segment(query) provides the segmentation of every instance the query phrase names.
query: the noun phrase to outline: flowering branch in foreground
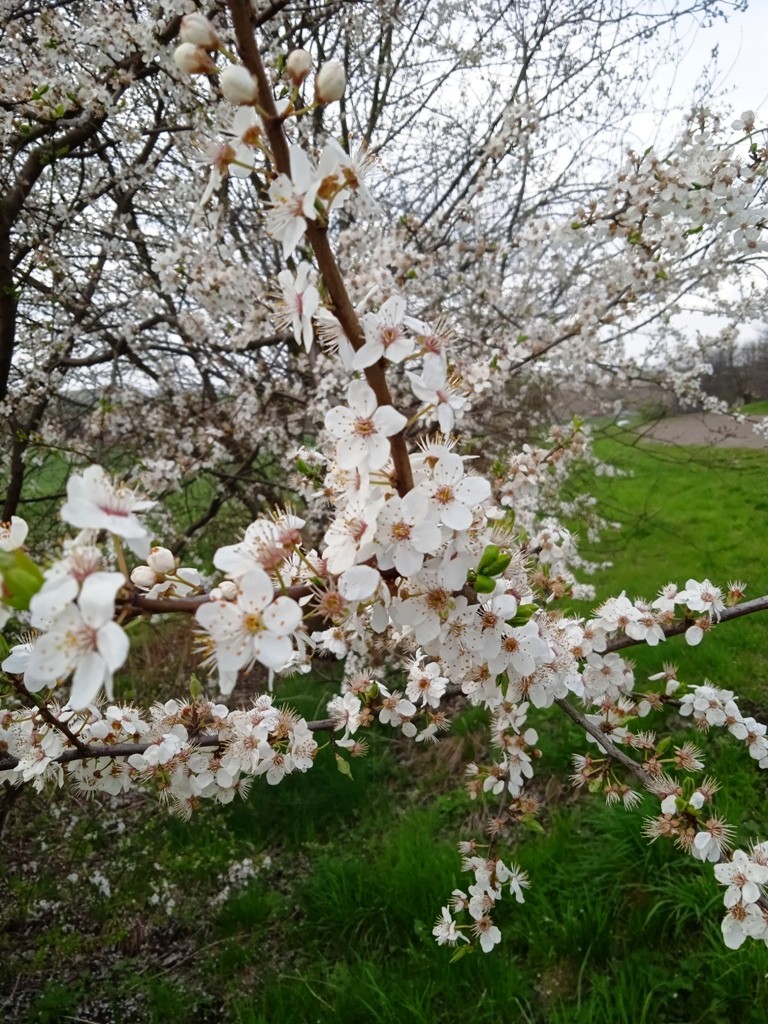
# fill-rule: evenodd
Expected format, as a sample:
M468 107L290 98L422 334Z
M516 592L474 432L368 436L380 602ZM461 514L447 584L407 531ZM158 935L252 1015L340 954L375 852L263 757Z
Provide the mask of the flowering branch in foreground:
M449 330L443 321L430 322L396 292L362 314L370 296L352 297L333 252L330 233L337 208L364 198L367 163L329 140L319 154L307 152L295 124L309 111L340 98L345 84L337 66L320 69L314 101L298 102L308 70L304 53L287 57L292 98L277 103L254 37L249 3L229 0L239 64L232 62L220 76L223 97L240 108L245 134L230 146L238 166L260 154L266 229L288 261L305 240L315 260L282 272L279 317L301 351L313 357L323 339L346 382L318 418L315 447L304 452L307 515L318 528L288 510L252 521L239 541L216 550L214 587L200 566L180 565L147 524L154 507L130 480L116 484L100 465L72 474L60 518L79 532L63 541L59 559L43 568L25 551L26 525L18 517L0 531L1 621L32 630L2 658L16 697L0 713L0 780L16 784L73 783L80 792L120 793L137 784L152 784L175 811L187 817L205 797L227 804L261 775L273 786L293 772L306 773L321 753L316 735L324 734L342 772L366 749L362 731L376 722L418 743L439 742L458 698L488 711L493 762L466 766L469 795L495 801L488 843L462 842L463 868L473 876L466 892L456 889L433 929L438 943L491 951L502 937L493 915L505 892L521 904L530 879L502 850L518 823L531 819L537 807L525 789L541 751L528 712L556 706L584 730L592 753L575 755L572 781L629 808L641 798L636 782L660 799L660 813L645 824L648 838L669 837L686 853L716 865L716 878L727 886L724 937L730 945L768 936L762 896L768 882L765 843L725 863L734 829L708 809L720 784L710 778L696 779L705 763L693 743L669 750L670 740L638 727L649 715L678 711L701 727L724 726L762 768L768 767L766 726L741 713L733 694L706 683L684 691L671 668L660 675L661 685L638 693L632 666L617 652L634 644L658 645L679 632L693 645L726 620L768 609L768 596L740 605L744 585L732 583L725 592L707 580L668 585L650 603L620 595L603 603L589 620L568 616L560 602L580 592L581 562L570 531L542 511L540 498L589 448L583 428L555 431L546 447L511 454L490 479L476 470L454 435L469 401L452 371ZM178 612L194 616L204 674L224 697L232 693L241 673L259 664L270 676L310 671L314 657L332 655L344 662L344 677L323 721L309 722L265 693L244 710L200 698L170 701L143 711L114 701L115 679L127 663L132 619ZM697 151L692 167L672 184L655 163L647 167L650 207L657 201L681 229L675 244L686 245L691 219L707 212L718 230L740 235L723 211L722 153ZM185 23L175 65L187 74L213 74L226 51L219 32L198 18ZM749 167L728 167L729 187L748 205L765 178L764 159L753 151ZM646 213L629 230L635 261L660 260L663 243L643 236ZM579 232L601 224L595 211L578 222ZM387 652L387 675L371 668ZM441 432L431 436L422 427L435 421ZM752 234L733 241L751 247Z

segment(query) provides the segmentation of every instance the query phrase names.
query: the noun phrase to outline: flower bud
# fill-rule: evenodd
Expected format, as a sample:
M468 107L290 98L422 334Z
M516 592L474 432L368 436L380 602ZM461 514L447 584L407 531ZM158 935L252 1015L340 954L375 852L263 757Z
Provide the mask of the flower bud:
M235 583L229 580L225 580L217 587L213 588L210 592L209 596L211 600L234 600L237 596L238 591Z
M206 50L219 50L220 42L212 23L200 13L191 13L182 17L179 35L183 43L193 44Z
M291 81L293 85L298 87L304 80L307 76L311 68L312 60L311 55L303 49L295 49L289 53L285 65L285 73Z
M175 572L176 566L175 559L172 553L169 549L162 547L156 546L151 549L147 558L147 562L150 568L155 572L159 574L166 574Z
M139 589L149 589L159 582L157 574L147 565L141 565L134 568L131 573L131 580Z
M346 82L346 77L344 69L340 62L332 60L323 64L315 77L315 98L318 103L325 104L340 100L344 93Z
M191 75L196 74L208 74L216 71L216 67L212 59L205 49L190 42L182 42L174 52L174 61L177 67L182 73Z
M250 72L244 66L230 66L221 73L220 80L221 91L225 98L234 104L241 105L254 104L258 96L257 84Z

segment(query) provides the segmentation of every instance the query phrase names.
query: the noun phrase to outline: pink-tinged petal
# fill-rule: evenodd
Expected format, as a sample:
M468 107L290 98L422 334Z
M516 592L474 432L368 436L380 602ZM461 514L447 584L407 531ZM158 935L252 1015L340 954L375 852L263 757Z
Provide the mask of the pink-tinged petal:
M110 621L100 628L97 635L97 647L111 673L122 667L126 660L130 649L130 643L127 633L116 623Z
M351 382L347 390L348 403L356 414L355 418L360 417L372 417L377 410L377 400L373 389L367 384L365 380L359 379Z
M104 682L107 672L104 660L98 652L93 651L79 660L74 675L68 704L74 710L81 710L94 701L98 694Z
M339 591L344 598L351 601L359 601L366 600L374 595L378 589L380 582L380 575L377 570L369 566L360 565L352 567L344 572L339 579Z
M276 636L268 632L264 632L254 639L253 646L253 653L257 660L266 667L277 670L283 668L291 658L293 651L293 646L288 638Z
M382 406L377 409L373 415L374 426L378 432L386 437L391 436L403 430L407 422L407 418L391 406Z
M301 609L295 601L282 595L272 602L263 612L262 619L268 630L278 636L287 636L295 631L301 623L302 619Z
M93 628L97 628L112 619L115 609L115 597L121 586L125 585L125 579L121 573L95 572L88 576L83 583L78 600L78 604L84 623Z

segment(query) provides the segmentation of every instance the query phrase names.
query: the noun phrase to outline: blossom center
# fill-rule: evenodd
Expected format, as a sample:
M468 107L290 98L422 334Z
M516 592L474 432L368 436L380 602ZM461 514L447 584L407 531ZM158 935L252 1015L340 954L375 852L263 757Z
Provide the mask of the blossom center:
M411 525L402 520L392 524L391 531L393 540L397 542L410 540L411 534Z
M388 325L381 328L380 333L380 339L384 347L387 348L398 341L401 336L401 332L399 327L394 325Z
M354 430L357 435L364 438L373 436L376 432L375 426L372 417L360 417L355 421Z
M251 612L244 617L243 623L243 627L245 631L251 634L257 634L264 631L265 627L260 613L256 612Z

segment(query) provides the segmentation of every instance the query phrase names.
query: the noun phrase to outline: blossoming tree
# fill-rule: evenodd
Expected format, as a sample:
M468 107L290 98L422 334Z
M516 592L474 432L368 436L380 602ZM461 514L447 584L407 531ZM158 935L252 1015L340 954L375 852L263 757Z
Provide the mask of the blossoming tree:
M415 102L400 71L376 77L367 120L361 113L372 84L352 61L315 60L329 24L321 5L305 5L305 21L292 23L284 5L230 0L212 22L186 4L164 3L162 16L80 22L76 34L48 11L37 19L51 57L6 105L12 141L2 213L3 389L11 430L6 513L0 537L1 619L12 640L2 662L10 698L0 714L0 778L7 785L75 785L83 792L121 793L136 785L154 786L185 817L205 798L227 803L261 775L273 786L329 753L346 772L374 721L419 743L439 742L459 701L488 709L493 760L465 766L471 793L494 802L488 837L459 844L469 882L448 897L432 932L439 943L491 951L502 937L493 913L504 895L522 903L531 880L510 858L508 835L532 810L527 794L540 739L527 722L528 709L556 706L584 730L589 753L575 752L573 781L630 808L649 790L660 802L645 831L708 863L725 888L723 934L728 946L768 937L768 841L733 851L735 829L716 812L716 791L693 742L672 749L660 732L671 714L725 729L768 769L767 727L742 712L733 693L709 684L685 686L668 671L641 687L620 651L680 634L697 645L720 623L768 608L768 597L743 601L743 584L670 583L650 602L615 596L584 621L563 611L582 567L572 536L552 515L567 468L590 451L581 425L552 428L545 443L515 447L494 429L491 460L473 461L460 430L486 431L512 380L543 361L551 383L566 374L579 385L633 372L620 340L639 323L658 322L672 332L682 295L712 290L713 279L744 280L763 249L761 199L768 157L749 112L728 132L706 111L695 114L670 152L631 154L613 182L585 202L561 191L531 204L558 161L539 159L533 139L562 96L565 111L578 103L554 44L573 29L564 4L545 4L546 18L514 3L496 27L517 39L537 37L544 91L536 93L533 56L524 56L496 108L484 94L464 165L435 152L439 183L404 174L399 202L422 211L379 238L375 190L369 183L376 133L383 135L381 160L422 117L428 88L415 70ZM131 623L144 616L184 614L196 631L209 693L229 697L243 669L263 665L271 685L248 709L232 708L193 685L191 696L141 710L115 699L114 678L127 661ZM261 514L214 554L215 577L176 558L185 538L160 543L175 526L155 500L204 466L220 473L220 488L195 530L210 523L239 477L231 463L262 474L263 491L293 491L299 510ZM34 446L63 442L82 463L70 475L59 517L69 531L49 562L29 543L27 522L16 513ZM322 720L307 721L280 702L280 675L308 671L321 653L344 660L343 679ZM70 372L111 367L102 404L76 432L54 406ZM643 27L643 4L628 13L598 23L625 31L576 70L600 82ZM86 156L104 166L69 197L40 207L34 187L47 176L53 196L72 189L68 160L81 167ZM205 137L203 186L167 140L190 131ZM379 54L385 68L400 28L393 6L383 5ZM95 45L104 58L81 93L66 78ZM119 478L84 457L98 433L112 445ZM25 18L8 19L11 50L22 63ZM461 73L482 58L454 39L440 57L461 54ZM681 395L696 389L695 374L671 372L668 384ZM276 487L263 453L290 464ZM254 487L241 494L246 509L264 504ZM67 263L60 238L81 230ZM371 666L383 647L390 654L385 673ZM116 24L126 27L127 53L113 39ZM514 173L521 181L511 204L503 198ZM702 1L690 7L715 15L722 5ZM191 221L187 238L166 238ZM131 434L148 450L125 449ZM472 336L458 341L463 317Z

